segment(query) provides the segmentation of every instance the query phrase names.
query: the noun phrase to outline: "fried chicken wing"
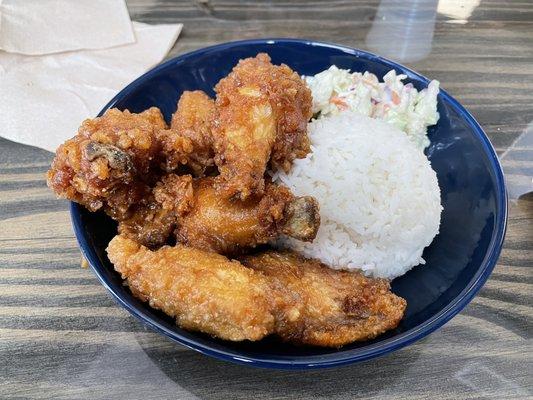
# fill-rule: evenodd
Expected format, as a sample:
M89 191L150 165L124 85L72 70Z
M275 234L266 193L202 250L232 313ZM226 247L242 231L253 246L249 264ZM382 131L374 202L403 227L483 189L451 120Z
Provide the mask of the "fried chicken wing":
M154 107L138 114L112 109L107 111L102 117L85 120L74 137L59 147L47 177L48 184L58 196L80 203L91 211L103 209L114 218L120 219L126 216L132 204L139 202L151 189L147 186L154 177L153 171L159 157L160 147L157 137L158 130L167 128L159 109Z
M264 189L264 174L269 161L273 168L281 168L288 169L294 158L305 156L309 150L309 143L307 135L307 123L311 116L311 93L299 76L286 65L276 66L271 63L268 54L259 54L254 58L248 58L240 61L230 74L216 85L216 106L218 114L214 129L215 161L220 170L219 189L228 197L237 197L243 200L252 195L261 195Z
M194 202L192 180L191 175L184 175L180 176L173 174L168 174L161 179L147 196L134 205L129 217L119 221L118 232L150 248L155 248L166 244L175 229L178 218L190 210Z
M179 244L174 247L165 246L153 252L132 240L119 235L112 240L107 249L109 258L128 285L135 296L175 318L178 325L186 329L203 332L228 340L259 340L272 333L285 340L296 344L337 347L359 340L369 339L397 326L405 311L405 301L391 293L388 281L368 278L359 273L333 270L314 260L309 260L293 253L271 251L241 258L241 262L228 260L224 256L187 247Z
M116 236L109 244L107 249L108 255L115 268L127 282L130 289L135 296L176 319L177 324L186 329L203 332L223 339L235 341L250 340L258 340L273 332L274 318L271 311L269 288L266 277L222 256L214 253L209 253L179 245L175 247L163 247L156 251L151 251L133 241L122 236Z
M388 330L395 328L403 316L406 306L405 300L391 293L388 280L368 278L358 272L333 270L316 260L307 259L292 252L283 252L269 251L261 254L242 257L240 261L246 266L265 275L268 279L272 289L276 322L275 331L282 339L291 343L331 347L337 347L356 341L371 339Z
M306 242L314 239L320 223L317 200L309 196L295 197L286 187L273 184L265 173L267 168L288 170L295 158L305 157L310 148L306 125L311 116L311 92L299 76L286 65L274 66L267 54L259 54L255 57L241 60L229 75L217 84L215 101L201 91L183 92L169 128L158 108L153 107L139 114L111 109L101 117L84 121L76 135L59 147L47 177L48 184L58 196L80 203L91 211L102 210L118 222L119 235L110 242L107 251L109 259L130 288L133 295L174 318L180 327L233 341L257 341L271 334L293 344L339 347L352 342L370 339L397 326L405 311L406 301L393 294L387 280L368 278L361 273L331 269L317 260L308 259L294 252L271 250L249 254L245 250L267 243L283 234ZM175 238L179 244L167 246ZM239 258L230 261L225 255Z
M202 176L206 169L214 165L214 156L212 132L216 113L214 100L210 98L202 91L185 91L178 102L177 109L172 118L170 129L161 132L160 138L166 158L166 171L176 170L180 164L187 164L192 170L196 176ZM183 147L190 143L190 148Z
M167 174L144 197L131 207L129 217L119 220L119 232L152 249L168 243L170 237L175 234L177 241L192 247L223 254L240 254L244 250L267 242L278 237L281 233L301 240L310 241L316 236L320 221L317 201L310 196L295 198L287 188L268 183L264 196L240 202L233 202L218 195L213 185L214 178L206 177L193 180L191 175Z
M282 233L309 242L315 238L320 222L317 202L314 198L306 196L297 198L291 194L287 188L267 182L263 196L250 198L244 201L232 201L219 195L214 187L215 178L202 178L194 181L194 202L191 210L178 219L176 234L178 242L197 248L223 254L231 254L240 253L244 249L254 247L276 238Z

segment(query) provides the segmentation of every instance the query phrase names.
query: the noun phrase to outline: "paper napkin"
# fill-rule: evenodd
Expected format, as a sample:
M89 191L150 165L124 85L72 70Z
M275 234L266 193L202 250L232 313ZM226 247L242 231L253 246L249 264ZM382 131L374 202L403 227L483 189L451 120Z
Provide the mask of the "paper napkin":
M64 141L73 136L84 119L94 117L105 104L121 89L144 72L161 61L172 47L182 28L182 24L162 25L150 25L133 22L135 43L99 50L84 50L39 56L29 56L4 52L0 52L0 136L18 142L39 147L53 151Z
M0 0L0 49L6 51L29 55L37 55L84 49L101 49L135 42L135 38L128 12L124 0Z

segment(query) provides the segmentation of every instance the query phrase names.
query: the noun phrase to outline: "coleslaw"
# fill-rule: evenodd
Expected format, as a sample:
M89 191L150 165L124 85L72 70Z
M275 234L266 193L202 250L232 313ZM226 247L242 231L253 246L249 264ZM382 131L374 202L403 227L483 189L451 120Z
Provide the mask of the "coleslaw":
M439 92L439 82L435 80L431 81L426 89L419 91L410 83L406 84L402 82L408 77L402 74L398 75L394 70L389 71L383 78L381 83L377 76L367 71L362 73L341 69L334 65L328 69L314 76L303 76L313 95L313 112L316 118L330 115L334 115L346 110L351 110L370 117L383 120L405 132L418 148L425 149L430 143L427 137L427 128L437 123L439 116L437 109L437 96Z

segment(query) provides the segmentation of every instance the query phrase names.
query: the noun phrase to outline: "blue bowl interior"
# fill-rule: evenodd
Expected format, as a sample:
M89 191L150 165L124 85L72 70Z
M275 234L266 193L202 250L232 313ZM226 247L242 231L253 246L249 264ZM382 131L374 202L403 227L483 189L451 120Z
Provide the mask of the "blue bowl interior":
M72 204L72 214L77 236L83 251L101 280L122 304L141 320L172 338L207 354L243 363L250 362L256 365L286 368L329 366L360 360L382 354L407 344L427 334L441 325L462 309L488 277L498 257L505 229L506 211L506 199L501 170L488 140L472 117L450 96L443 91L438 98L439 123L430 130L431 145L426 152L438 176L444 210L442 214L440 233L424 253L425 265L420 265L391 283L393 291L407 300L408 305L405 317L397 328L371 341L351 344L339 350L291 346L269 339L256 343L236 343L217 340L202 334L188 332L176 327L172 319L134 298L113 269L105 254L106 245L116 232L116 224L103 214L90 213L80 206ZM159 107L168 121L175 110L177 101L183 91L200 89L214 96L213 86L232 69L239 59L254 56L259 52L267 52L275 63L286 63L300 74L309 75L316 74L333 64L356 71L370 71L381 77L392 68L406 75L416 88L421 89L427 86L427 79L403 67L367 53L330 45L291 40L233 42L201 50L169 61L139 79L122 91L106 108L115 107L138 113L152 106Z

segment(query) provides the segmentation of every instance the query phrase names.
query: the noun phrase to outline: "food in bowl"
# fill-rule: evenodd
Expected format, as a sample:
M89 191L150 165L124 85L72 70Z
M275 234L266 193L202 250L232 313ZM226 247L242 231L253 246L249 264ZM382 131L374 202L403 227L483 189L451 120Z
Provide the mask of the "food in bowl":
M424 262L422 255L424 248L430 245L439 230L441 210L440 192L436 174L426 156L397 128L383 121L350 111L346 111L339 114L326 116L310 123L308 131L313 151L303 159L296 160L288 172L281 170L273 174L273 181L283 183L296 195L306 194L318 199L320 204L321 224L316 237L312 242L299 242L288 237L280 239L280 244L298 251L307 256L317 258L328 265L351 269L360 269L367 275L391 279L402 275L413 267Z
M312 92L313 100L313 113L319 118L349 110L377 119L385 121L406 133L416 146L423 150L430 144L427 135L427 128L437 123L439 116L437 109L437 96L439 92L439 82L435 80L431 81L426 89L419 91L410 83L404 85L402 81L406 79L407 75L398 75L393 69L384 75L382 83L377 76L367 71L362 73L341 69L334 65L328 69L313 76L304 77Z
M273 65L267 54L243 60L215 86L216 100L199 91L183 93L169 127L156 107L138 114L111 109L101 117L84 122L77 135L59 148L48 176L48 184L59 196L78 202L92 211L102 210L118 222L118 234L107 247L109 259L129 286L133 295L172 316L181 327L229 340L258 340L270 334L295 344L337 347L356 341L371 339L397 326L405 312L406 301L391 292L388 280L365 275L347 265L326 265L318 260L306 258L293 249L282 250L271 247L281 238L312 242L320 227L320 203L325 200L305 194L298 195L270 176L290 172L294 165L315 151L308 137L308 123L312 116L312 94L302 78L288 67Z

